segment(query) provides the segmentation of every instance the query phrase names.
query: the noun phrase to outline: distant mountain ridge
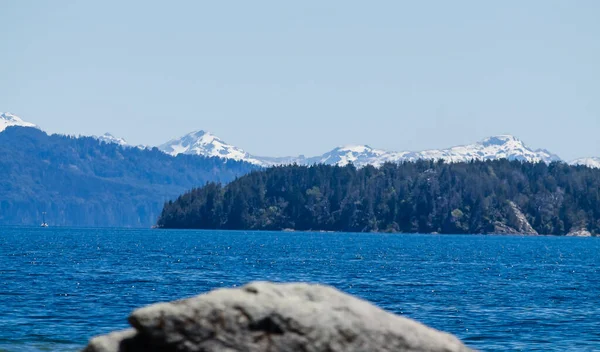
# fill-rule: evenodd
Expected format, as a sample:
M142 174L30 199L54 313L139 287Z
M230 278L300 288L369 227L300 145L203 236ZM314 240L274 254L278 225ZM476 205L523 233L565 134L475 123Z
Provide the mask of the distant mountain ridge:
M442 149L435 149L420 151L402 151L398 152L372 148L367 145L350 145L337 147L319 156L307 157L303 155L298 156L280 157L258 156L251 154L236 146L227 143L212 133L202 130L197 130L159 145L158 149L169 155L175 156L180 154L197 155L208 157L216 157L238 161L242 161L263 167L292 164L305 165L322 164L343 166L351 163L358 167L363 167L367 165L380 166L387 162L396 163L406 161L441 159L451 162L467 162L473 160L492 160L503 159L550 163L556 161L563 161L559 156L545 149L532 149L519 139L511 135L500 135L489 137L476 143ZM18 126L39 128L35 124L24 121L14 114L4 112L0 117L0 132L8 126ZM595 168L600 168L600 157L579 158L568 163L574 165L583 165ZM107 133L101 136L92 136L100 141L117 144L124 147L132 146L123 139ZM141 149L150 148L146 146L136 146Z
M126 148L110 142L106 143L92 137L77 137L54 134L49 135L39 129L13 125L0 132L0 225L39 225L42 220L42 212L47 212L46 220L50 226L139 227L149 227L154 223L165 202L192 188L201 186L209 182L227 183L236 178L257 169L257 166L240 161L192 155L169 156L155 148L150 150L131 147Z
M413 161L417 159L442 159L452 162L461 162L473 160L494 160L503 159L533 162L544 162L548 163L556 161L562 161L560 157L544 149L532 149L525 145L525 143L511 135L499 135L486 138L479 142L470 145L460 146L439 150L430 150L414 153L410 153L405 156L406 160Z
M492 160L503 159L549 163L562 160L559 156L544 149L532 149L516 137L509 135L492 136L474 144L453 147L445 149L411 152L407 151L397 152L373 148L367 145L351 145L338 147L319 156L311 157L300 156L296 157L266 157L256 156L230 144L207 132L197 131L163 144L158 148L169 154L176 155L181 153L230 158L236 160L241 160L263 167L296 163L302 165L323 164L344 166L351 163L358 167L363 167L367 165L380 166L387 162L414 161L424 159L443 159L449 162L466 162L472 160Z

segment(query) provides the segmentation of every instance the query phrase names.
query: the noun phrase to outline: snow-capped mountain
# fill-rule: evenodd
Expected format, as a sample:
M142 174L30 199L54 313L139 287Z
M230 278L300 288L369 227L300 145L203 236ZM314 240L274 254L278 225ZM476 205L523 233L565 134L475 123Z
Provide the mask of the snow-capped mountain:
M442 159L449 162L461 162L473 160L489 160L504 159L534 162L544 162L548 163L562 160L558 156L544 149L532 149L525 145L522 141L515 137L510 135L498 135L483 140L474 144L454 147L440 150L429 150L417 152L404 153L401 160L413 161L419 159Z
M245 161L257 165L265 167L292 164L310 165L319 163L345 165L351 162L356 165L383 164L377 159L388 152L371 148L367 146L352 146L340 147L322 155L308 158L302 155L295 157L272 157L254 156L235 146L228 144L216 136L203 130L190 133L180 138L171 140L157 147L166 153L174 156L180 154L186 154L201 155L209 157L219 157L229 159Z
M252 157L260 162L256 164L265 167L281 165L292 165L290 164L306 165L311 164L310 159L312 158L308 158L303 155L298 156L278 157L253 156Z
M334 164L342 166L351 163L358 167L362 167L367 165L380 166L386 162L416 161L421 159L432 160L442 159L449 162L463 162L473 160L487 160L504 159L537 162L542 161L548 163L561 160L558 156L542 149L534 150L528 147L516 137L508 135L500 135L487 138L482 141L473 144L437 150L428 150L417 152L396 152L374 149L366 145L341 147L335 149L319 157L307 159L310 164L315 163Z
M355 145L338 147L320 156L310 157L301 156L295 157L266 157L254 156L237 147L228 144L211 133L203 131L196 131L163 144L158 148L169 154L174 155L182 153L246 161L261 166L270 166L297 163L306 165L319 164L318 163L343 166L351 163L359 168L367 165L380 166L386 162L416 161L420 159L445 160L449 162L461 162L473 160L488 160L503 159L550 163L561 160L558 156L546 150L529 148L522 141L511 135L500 135L487 138L477 143L438 150L428 150L416 152L397 152L375 149L367 145Z
M237 147L228 144L216 136L208 132L200 130L192 132L179 138L171 140L157 147L167 154L175 156L179 154L186 154L201 155L209 157L218 157L227 159L240 160L263 166L269 165L259 160Z
M15 115L8 112L4 112L6 113L0 113L0 132L4 131L7 127L14 126L29 127L38 128L39 130L39 127L32 123L27 122L22 120L22 119Z
M380 166L386 162L413 161L423 159L436 160L441 159L451 162L463 162L473 160L487 160L504 159L548 163L561 160L558 156L544 149L533 149L527 146L519 139L510 135L500 135L487 138L477 143L442 149L419 151L406 151L396 152L373 148L367 145L354 145L338 147L322 155L313 157L306 157L302 155L294 157L263 157L250 154L238 147L229 144L209 132L199 130L161 144L158 148L168 154L175 156L179 154L189 154L243 161L265 167L278 165L293 164L310 165L318 163L343 166L351 163L359 168L367 165ZM0 133L10 126L18 126L39 128L35 124L24 121L16 115L9 113L0 113ZM109 133L99 136L92 137L107 143L112 143L125 147L136 147L142 149L151 148L146 146L133 146L127 143L125 139L116 137ZM600 158L593 157L574 160L570 164L600 168Z
M326 164L344 166L350 163L356 166L363 166L368 165L379 166L389 159L393 153L382 150L372 148L367 145L350 145L346 146L338 147L320 156L307 159L307 164Z
M416 161L421 159L432 160L442 159L449 162L463 162L473 160L487 160L504 159L537 162L542 161L548 163L561 160L558 156L545 150L534 150L528 147L521 141L513 136L507 135L500 135L487 138L482 141L473 144L437 150L428 150L417 152L394 152L371 148L366 145L339 147L318 157L305 159L308 164L318 163L344 165L351 163L358 167L362 167L367 165L380 166L386 162Z
M568 164L575 165L582 165L587 166L591 168L600 168L600 157L590 157L586 158L580 158L572 161Z
M98 136L93 136L93 138L106 143L111 143L116 144L122 146L129 146L125 139L118 137L116 137L109 133L105 133L104 135Z
M152 148L151 146L143 145L135 145L135 146L128 143L124 138L118 137L115 136L109 133L105 133L104 135L98 136L93 136L91 137L103 142L115 144L116 144L123 147L128 148L149 149L153 149Z

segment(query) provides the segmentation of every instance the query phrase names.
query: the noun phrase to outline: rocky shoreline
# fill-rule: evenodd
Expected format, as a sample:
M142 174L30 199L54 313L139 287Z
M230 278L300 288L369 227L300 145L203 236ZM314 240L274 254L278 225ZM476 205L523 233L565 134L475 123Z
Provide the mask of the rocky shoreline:
M301 283L283 284L264 282L255 282L236 289L221 289L187 299L166 303L160 303L135 310L129 317L129 323L134 328L93 338L83 352L139 352L246 351L267 352L286 351L331 352L352 351L462 352L473 351L452 335L435 330L410 319L389 313L367 302L341 292L328 286Z

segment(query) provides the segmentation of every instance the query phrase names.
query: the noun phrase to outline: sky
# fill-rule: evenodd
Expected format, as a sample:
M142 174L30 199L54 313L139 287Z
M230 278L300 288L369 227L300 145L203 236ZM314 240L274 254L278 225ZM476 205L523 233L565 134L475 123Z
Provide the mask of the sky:
M532 147L548 149L567 160L600 154L600 0L462 1L358 1L346 0L260 1L134 1L0 0L2 23L0 34L0 111L12 112L52 133L95 135L111 132L133 144L157 145L197 129L207 130L255 155L319 155L339 145L358 144L395 151L431 149L471 143L492 135L513 134Z

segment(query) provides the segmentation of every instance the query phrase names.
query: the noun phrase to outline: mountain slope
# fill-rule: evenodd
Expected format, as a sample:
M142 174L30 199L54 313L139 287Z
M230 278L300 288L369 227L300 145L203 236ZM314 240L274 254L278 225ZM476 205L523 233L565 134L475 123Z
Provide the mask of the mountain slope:
M4 131L7 127L14 126L29 127L38 128L39 130L39 127L32 123L24 121L19 117L15 115L8 112L4 112L6 113L0 113L0 132Z
M259 160L237 147L230 145L211 133L200 130L189 133L179 138L173 139L159 146L159 149L168 154L175 156L179 154L200 155L210 157L217 157L239 161L241 160L258 165L265 165Z
M164 203L190 188L201 186L211 181L226 183L257 168L251 164L230 160L187 155L172 157L156 149L146 150L135 148L125 148L113 143L104 143L90 137L73 137L47 134L37 129L17 127L9 127L0 134L0 225L39 225L43 211L47 212L47 221L52 226L115 226L126 227L149 226L154 223Z
M568 164L575 165L581 165L586 166L592 168L600 168L600 157L590 157L586 158L580 158L572 161Z

